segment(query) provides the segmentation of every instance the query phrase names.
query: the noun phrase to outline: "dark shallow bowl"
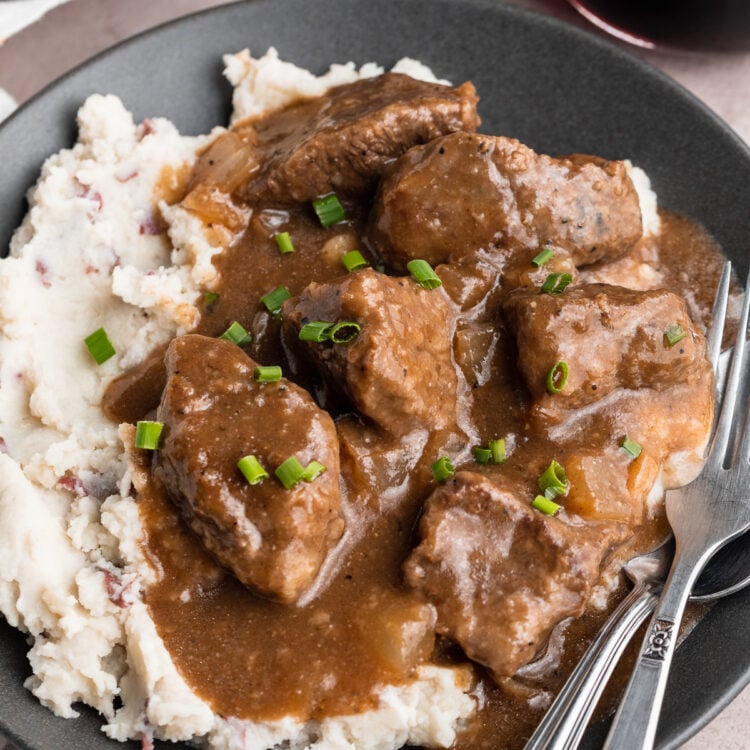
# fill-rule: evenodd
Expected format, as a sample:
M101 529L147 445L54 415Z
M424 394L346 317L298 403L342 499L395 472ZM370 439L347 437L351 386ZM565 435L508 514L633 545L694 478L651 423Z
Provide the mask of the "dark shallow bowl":
M630 158L649 173L662 205L695 216L717 237L742 276L747 272L750 229L750 151L724 123L667 77L605 41L554 20L488 0L259 0L220 7L152 30L101 55L47 88L0 127L0 246L4 248L25 210L24 197L46 155L73 143L76 110L89 93L117 93L138 119L159 114L171 118L183 132L195 134L227 121L231 90L221 76L221 54L248 47L257 55L273 44L283 57L320 73L332 62L376 60L387 66L406 54L423 60L439 75L455 82L472 79L481 95L482 131L513 136L546 153L589 152L612 158ZM746 635L750 628L750 590L721 601L705 617L677 653L658 736L659 748L675 748L715 715L750 681L750 656ZM0 623L0 729L28 750L98 749L123 747L97 732L102 719L86 709L78 720L62 721L41 707L21 685L29 673L24 638L4 623ZM584 747L600 747L605 727L589 729Z

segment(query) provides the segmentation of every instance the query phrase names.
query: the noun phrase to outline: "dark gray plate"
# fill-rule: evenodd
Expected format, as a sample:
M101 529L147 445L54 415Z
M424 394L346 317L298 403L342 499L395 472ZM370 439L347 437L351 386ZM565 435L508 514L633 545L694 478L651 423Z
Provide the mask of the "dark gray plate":
M482 98L483 131L514 136L538 150L554 154L582 151L613 158L628 157L647 170L664 206L688 213L703 222L722 244L742 275L747 272L750 241L750 151L722 122L676 84L648 66L604 41L551 19L486 0L260 0L217 8L148 32L105 53L49 87L0 128L0 247L4 247L24 212L24 191L32 184L45 156L73 142L75 111L90 92L118 93L138 119L159 114L171 118L184 133L200 133L227 119L231 91L221 75L221 53L248 47L257 54L274 44L283 57L322 73L331 62L375 60L387 65L405 54L425 61L440 76L458 82L472 78ZM678 651L659 733L659 747L676 747L713 716L750 680L750 590L718 603ZM43 709L21 685L29 672L23 637L4 623L0 624L0 728L28 750L100 749L122 747L97 732L102 720L86 710L79 720L62 721ZM588 733L586 747L601 745L602 726Z

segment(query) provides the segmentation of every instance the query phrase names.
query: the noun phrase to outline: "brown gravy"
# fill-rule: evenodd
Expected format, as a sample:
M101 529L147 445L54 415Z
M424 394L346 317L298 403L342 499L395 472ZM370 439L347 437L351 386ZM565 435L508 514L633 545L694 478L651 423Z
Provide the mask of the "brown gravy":
M368 476L345 461L343 471L349 495L359 505L357 528L350 531L349 548L336 567L324 592L305 607L291 607L266 601L250 593L216 565L187 530L159 488L150 483L140 494L140 508L147 532L147 549L163 577L146 591L146 600L159 632L184 679L218 714L256 720L272 720L288 714L315 717L365 710L375 706L374 690L379 684L407 680L432 646L418 643L411 655L389 653L393 635L419 601L402 586L401 564L413 545L413 528L430 481L429 468L418 462L411 467L409 483L386 506L377 499L383 486L399 485L407 470L402 455L383 451L385 475ZM591 611L560 629L561 657L530 689L503 690L488 678L479 677L486 699L477 717L455 745L461 748L521 747L545 709L527 698L541 690L557 690L607 613ZM257 333L251 354L261 362L274 363L280 359L257 299L283 281L295 293L307 283L302 275L282 273L277 249L258 239L252 226L244 240L222 259L221 303L203 317L200 330L218 333L235 318ZM709 272L696 303L705 312L721 260L714 242L696 224L676 215L662 214L665 229L659 257L670 279L685 294L694 290L689 277L677 270L700 262ZM503 376L504 369L495 367L477 395L473 417L483 438L523 431L524 403L519 387ZM301 260L334 231L312 229L302 242L298 226L296 268L305 268ZM661 522L638 531L628 548L629 552L649 548L664 531ZM356 442L362 437L356 422L346 417L340 424L340 432ZM525 463L534 453L549 456L548 448L528 446L521 459ZM119 410L137 416L145 401L140 393L137 402ZM524 467L508 462L504 471L524 471ZM321 276L339 271L322 267ZM256 260L246 263L251 247ZM160 384L152 382L157 398Z
M197 332L217 337L235 320L254 335L246 353L262 365L281 364L337 418L348 531L320 578L318 591L300 606L277 604L252 594L216 564L182 522L161 487L144 475L138 493L148 555L161 576L144 594L157 629L184 680L219 715L257 721L298 715L302 720L363 711L376 706L379 685L410 681L422 663L465 663L459 649L431 635L410 636L425 603L403 584L402 564L415 544L415 529L424 500L434 485L429 466L435 455L466 437L461 430L398 442L352 416L313 370L305 369L281 343L279 320L266 312L259 299L282 284L295 296L312 281L325 282L343 275L340 258L344 251L358 247L369 258L364 207L346 204L348 223L322 229L308 206L254 206L248 225L215 262L220 275L219 297L205 305ZM480 293L486 300L480 311L459 319L456 357L472 396L462 416L464 433L473 431L481 444L506 435L514 449L501 470L535 493L535 478L552 457L571 445L599 447L618 415L601 415L598 421L579 426L558 442L535 432L529 422L529 397L508 362L514 357L512 342L497 325L497 288L484 288ZM479 669L474 693L482 698L478 713L454 745L465 750L521 747L607 613L593 610L556 628L540 664L498 685ZM663 212L659 246L638 247L634 253L655 257L666 286L687 298L694 319L706 323L721 266L721 250L700 226L686 218ZM106 395L105 410L116 421L136 422L157 408L165 377L162 350L116 381ZM456 265L442 268L446 290L459 307L484 283L473 268ZM634 529L630 541L617 552L618 561L653 546L664 534L664 520L659 518ZM294 236L295 254L281 256L273 237L280 230ZM613 607L626 588L622 585L610 603ZM149 457L139 457L147 470Z

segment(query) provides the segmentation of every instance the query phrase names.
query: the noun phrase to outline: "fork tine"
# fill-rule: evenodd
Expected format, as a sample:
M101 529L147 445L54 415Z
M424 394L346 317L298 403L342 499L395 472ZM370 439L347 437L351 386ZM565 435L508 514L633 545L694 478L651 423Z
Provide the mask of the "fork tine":
M707 338L707 348L709 357L714 373L718 373L719 359L721 351L728 304L732 265L730 261L726 261L724 265L716 293L712 310L712 318Z
M731 454L727 457L732 435L732 429L737 408L738 395L745 389L742 387L745 374L745 344L750 304L750 273L745 288L742 311L732 357L731 368L728 377L715 436L711 449L711 457L714 462L726 465L731 464ZM748 442L746 437L742 443Z
M750 369L746 364L742 386L739 391L739 396L745 406L744 413L744 426L741 440L737 455L737 463L742 462L746 464L750 461L750 403L749 405L750 394L748 394L748 370ZM745 345L745 356L747 356L747 345Z

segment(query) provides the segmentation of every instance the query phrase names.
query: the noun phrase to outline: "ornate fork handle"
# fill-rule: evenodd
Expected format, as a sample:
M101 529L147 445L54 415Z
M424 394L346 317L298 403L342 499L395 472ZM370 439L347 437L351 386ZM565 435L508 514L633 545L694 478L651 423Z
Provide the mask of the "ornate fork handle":
M678 546L671 573L653 617L634 669L604 746L604 750L635 750L653 746L668 675L676 645L677 633L692 588L704 566L721 544L715 544L706 547L702 554L696 557L682 557ZM747 508L738 503L737 517L747 516ZM744 525L731 538L738 536L746 530Z
M640 625L655 608L663 585L659 582L644 581L633 588L628 595L612 613L572 673L526 746L524 750L570 750L577 747L600 696L625 648Z

